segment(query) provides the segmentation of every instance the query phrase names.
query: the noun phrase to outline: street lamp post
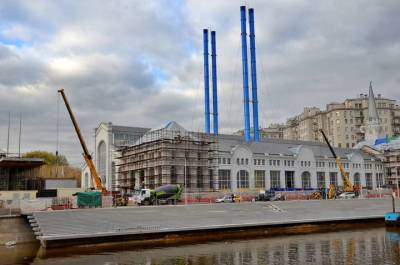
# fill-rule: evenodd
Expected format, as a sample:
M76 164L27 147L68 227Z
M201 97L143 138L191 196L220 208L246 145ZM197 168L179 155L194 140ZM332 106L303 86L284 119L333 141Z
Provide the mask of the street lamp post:
M382 198L381 193L381 187L380 183L380 179L378 176L378 184L379 198Z
M185 159L184 162L184 184L185 200L185 205L187 205L187 194L186 179L186 165L187 163L186 154L184 158Z

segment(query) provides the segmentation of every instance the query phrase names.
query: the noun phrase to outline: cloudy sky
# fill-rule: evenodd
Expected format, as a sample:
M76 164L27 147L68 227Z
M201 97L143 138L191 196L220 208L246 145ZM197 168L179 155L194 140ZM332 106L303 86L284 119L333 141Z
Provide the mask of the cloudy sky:
M239 6L245 3L255 9L258 78L261 126L266 126L273 122L283 122L289 117L301 112L304 106L323 106L332 101L342 101L368 91L369 80L373 80L375 93L400 101L400 0L310 1L306 0L232 1L174 1L168 0L140 1L67 1L33 1L1 0L0 5L0 149L6 150L8 113L12 112L10 152L18 152L19 114L23 117L22 152L37 149L56 151L57 123L59 119L59 149L75 166L81 163L81 149L62 102L57 116L57 89L64 88L89 145L92 146L93 129L102 121L110 121L115 124L145 127L159 127L172 119L193 131L203 131L203 83L202 28L210 28L217 31L220 130L225 133L233 132L243 127L240 28Z

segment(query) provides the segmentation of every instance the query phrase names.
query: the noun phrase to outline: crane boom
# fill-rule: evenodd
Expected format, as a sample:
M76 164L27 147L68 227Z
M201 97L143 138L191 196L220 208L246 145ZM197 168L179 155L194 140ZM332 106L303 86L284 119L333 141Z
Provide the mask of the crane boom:
M336 163L339 169L343 180L344 186L344 191L346 192L350 192L354 191L353 185L349 179L348 175L345 170L343 165L342 164L340 159L336 154L333 148L329 142L323 130L321 128L320 131L322 133L323 137L329 148L336 161Z
M98 174L92 159L82 135L79 127L76 120L69 103L64 92L64 89L57 90L61 95L63 99L69 114L74 127L78 137L83 150L83 156L86 163L89 168L93 182L95 183L97 189L103 191L105 191L105 189L101 182L101 180Z

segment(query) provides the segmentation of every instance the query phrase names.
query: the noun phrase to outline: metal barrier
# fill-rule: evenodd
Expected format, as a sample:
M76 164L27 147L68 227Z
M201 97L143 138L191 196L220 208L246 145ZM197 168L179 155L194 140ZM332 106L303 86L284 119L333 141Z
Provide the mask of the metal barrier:
M9 200L3 201L5 200L0 200L0 217L2 217L15 216L20 215L20 211L19 207L13 207L15 203L13 200ZM19 206L19 203L18 204Z

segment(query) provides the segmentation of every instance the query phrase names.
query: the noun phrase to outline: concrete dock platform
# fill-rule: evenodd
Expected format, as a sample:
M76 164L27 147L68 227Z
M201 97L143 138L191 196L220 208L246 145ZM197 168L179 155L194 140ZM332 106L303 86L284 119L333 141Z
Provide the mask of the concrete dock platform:
M339 224L349 224L354 227L357 223L379 222L383 223L384 214L391 210L391 198L369 199L314 201L291 201L221 204L134 207L87 209L45 212L35 212L30 218L31 225L43 247L56 247L67 245L88 244L129 240L136 240L140 241L149 240L153 242L158 240L171 241L190 235L192 239L196 237L209 238L240 231L242 235L273 234L279 227L282 233L298 233L307 232L304 230L318 231L317 226L329 225L330 229L337 229ZM292 228L297 226L297 230ZM400 202L398 199L397 206Z

